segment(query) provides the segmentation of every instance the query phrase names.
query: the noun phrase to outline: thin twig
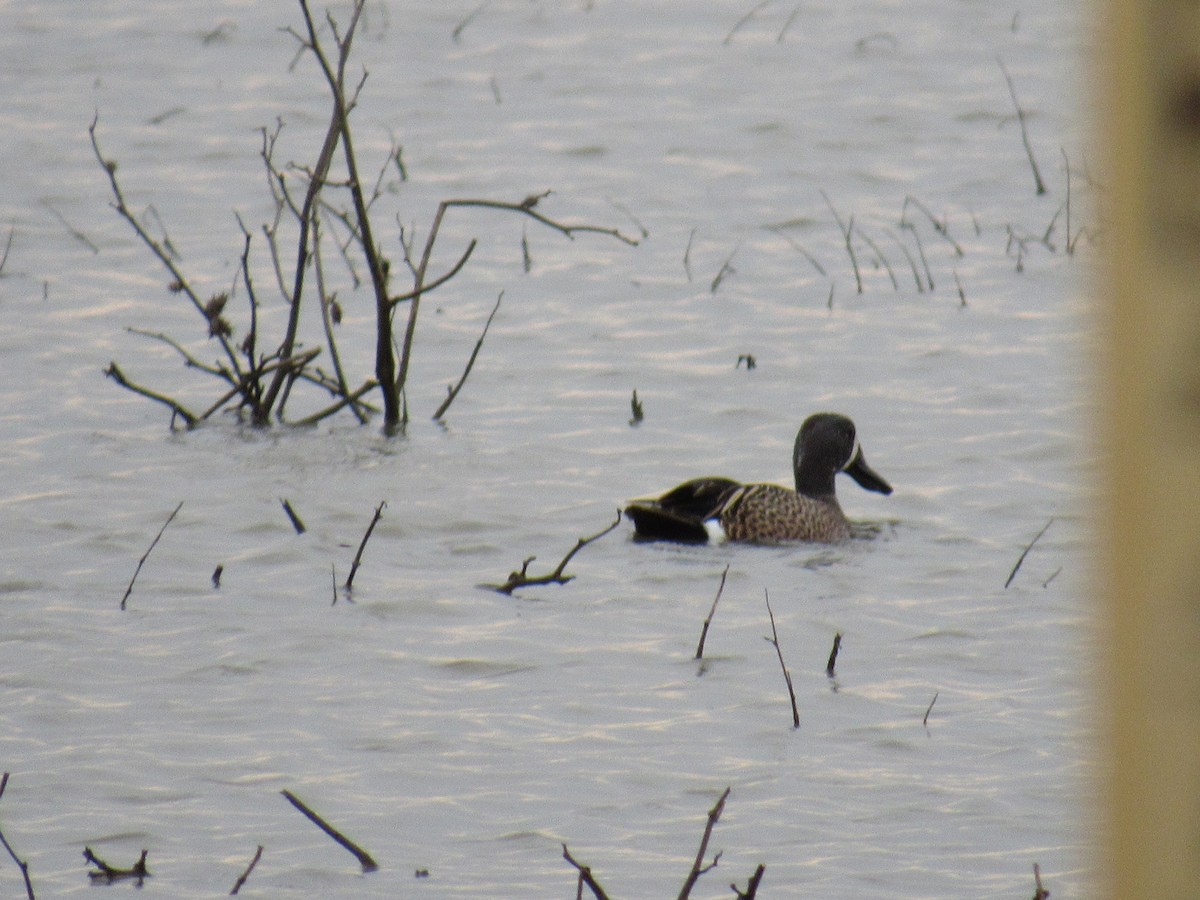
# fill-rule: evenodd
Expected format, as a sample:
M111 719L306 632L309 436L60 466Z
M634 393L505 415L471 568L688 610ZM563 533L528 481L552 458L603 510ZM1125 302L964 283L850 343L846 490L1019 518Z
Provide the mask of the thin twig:
M736 246L723 263L710 285L710 293L715 294L717 290L727 275L737 273L731 264L733 258L739 248Z
M237 895L244 884L259 861L264 851L263 845L258 845L254 856L247 867L238 878L230 892L230 896Z
M715 614L716 607L725 586L727 575L730 567L728 563L722 573L718 588L708 615L703 622L702 630L696 650L694 659L699 660L703 658L703 652L707 634L712 620Z
M126 610L126 602L132 591L136 579L148 557L169 525L184 504L182 500L169 516L151 543L149 547L138 563L133 576L120 603L120 610Z
M765 872L765 865L760 863L755 872L748 882L746 891L741 891L734 883L729 886L735 893L737 900L753 900L756 896L758 887Z
M735 33L744 25L748 22L760 11L770 4L773 0L763 0L738 20L727 34L723 41L723 45L729 45Z
M793 717L794 728L798 728L800 723L796 698L791 677L784 661L779 643L774 619L766 589L763 589L772 629L772 637L766 639L775 647L787 687L790 699Z
M303 534L306 530L305 526L291 505L289 500L280 497L282 507L297 534Z
M148 851L143 848L140 858L132 867L124 869L111 866L94 854L89 847L85 847L83 853L85 861L97 867L98 871L89 871L88 875L94 881L103 879L110 883L117 880L126 879L136 879L137 885L141 886L145 878L150 876L146 863Z
M1020 555L1009 575L1004 585L1005 590L1009 587L1021 565L1033 546L1046 532L1055 519L1052 516L1047 523L1029 543Z
M827 676L831 678L834 677L836 663L842 638L842 634L838 631L834 637L831 651L827 661L826 672Z
M1040 196L1046 193L1046 189L1040 174L1029 139L1026 123L1026 114L1021 106L1016 93L1014 84L1002 60L997 56L997 61L1007 83L1016 112L1021 132L1022 140L1030 163L1036 186L1036 194Z
M172 410L173 415L177 415L185 421L187 428L192 429L197 423L197 417L176 401L172 399L129 381L113 360L105 371L105 375L111 378L123 387L133 392L168 406Z
M434 421L440 421L443 415L457 396L471 371L492 322L498 310L505 292L501 290L494 306L486 321L484 328L472 351L464 369L457 383L452 387L448 389L448 395L432 416Z
M513 591L519 587L550 584L565 584L575 577L564 573L565 567L574 555L584 547L614 530L620 523L622 515L619 509L616 518L611 525L590 537L578 539L576 546L565 555L553 572L542 576L527 576L528 565L537 557L530 556L524 560L520 570L511 572L504 584L486 584L485 586L504 594L512 595Z
M822 190L820 192L833 216L837 225L843 236L848 255L850 259L856 280L858 294L863 294L863 286L860 272L852 241L852 235L854 228L853 215L848 222L844 222L827 194Z
M927 727L929 716L935 703L940 693L936 691L925 713L923 720L923 725Z
M576 868L581 885L586 884L597 900L608 900L608 895L592 875L591 868L583 865L574 859L565 843L563 843L563 858Z
M365 547L376 525L381 518L383 510L386 506L386 501L382 501L375 509L373 517L361 541L353 561L350 573L343 587L347 592L351 592L353 580L360 565Z
M1039 864L1033 863L1033 869L1035 880L1035 894L1032 900L1046 900L1050 895L1050 891L1044 888L1042 883Z
M280 792L291 804L322 830L331 838L357 858L364 873L378 870L378 865L366 851L356 845L288 790L284 789Z
M18 858L15 852L7 840L2 831L0 831L0 842L21 872L24 880L28 900L36 900L28 869L28 863ZM0 778L0 796L2 796L10 774L5 771Z
M721 853L717 853L710 864L706 866L704 862L708 844L713 830L723 811L724 806L731 790L728 786L714 806L709 810L707 822L695 860L676 900L687 900L692 888L701 876L717 866Z

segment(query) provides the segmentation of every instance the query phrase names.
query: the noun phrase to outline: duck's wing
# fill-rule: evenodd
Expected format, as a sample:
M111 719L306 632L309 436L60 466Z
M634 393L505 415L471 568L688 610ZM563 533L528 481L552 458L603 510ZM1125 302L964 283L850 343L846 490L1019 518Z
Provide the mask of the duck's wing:
M633 521L637 538L648 540L666 540L682 542L702 543L708 540L709 534L705 526L706 521L715 517L730 495L741 487L740 483L726 478L709 477L696 479L683 483L657 498L632 501L625 509L626 516Z

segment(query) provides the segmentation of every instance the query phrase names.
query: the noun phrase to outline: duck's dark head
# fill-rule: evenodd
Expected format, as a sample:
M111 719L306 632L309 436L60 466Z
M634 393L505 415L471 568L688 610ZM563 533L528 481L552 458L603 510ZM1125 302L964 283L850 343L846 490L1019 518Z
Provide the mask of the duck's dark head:
M797 492L811 497L826 497L835 495L834 477L838 471L847 472L862 488L887 495L892 492L891 486L868 465L856 437L855 425L848 417L835 413L817 413L807 418L802 425L796 439L793 457Z

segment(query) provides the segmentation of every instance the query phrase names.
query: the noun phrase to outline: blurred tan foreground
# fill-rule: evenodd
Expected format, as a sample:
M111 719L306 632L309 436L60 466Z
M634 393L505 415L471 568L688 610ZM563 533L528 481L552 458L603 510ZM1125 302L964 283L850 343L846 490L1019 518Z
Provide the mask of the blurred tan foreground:
M1094 71L1109 207L1103 212L1112 238L1103 242L1107 256L1097 284L1103 330L1098 371L1103 472L1096 524L1101 541L1096 585L1104 601L1105 666L1100 694L1105 772L1100 889L1109 898L1200 898L1200 456L1200 4L1157 0L1107 0L1100 12L1107 18Z

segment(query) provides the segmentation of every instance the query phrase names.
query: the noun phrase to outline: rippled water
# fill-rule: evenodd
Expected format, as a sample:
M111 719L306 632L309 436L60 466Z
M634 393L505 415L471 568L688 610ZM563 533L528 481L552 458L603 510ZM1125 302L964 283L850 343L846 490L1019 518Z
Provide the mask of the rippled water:
M516 200L551 188L546 214L649 234L636 249L594 234L572 240L505 214L456 211L446 223L435 269L449 266L472 236L481 244L464 273L428 300L418 330L407 434L391 440L345 417L311 430L254 432L227 420L172 434L165 411L104 379L107 363L200 409L216 394L166 346L125 332L128 325L171 334L208 359L203 328L115 213L86 136L91 118L134 207L155 209L198 287L209 294L232 284L241 247L234 210L253 228L269 214L257 130L283 116L282 156L311 163L329 106L310 62L290 68L299 13L291 4L108 2L0 6L0 154L6 161L0 228L14 233L0 286L0 767L13 774L0 803L0 824L44 897L89 891L81 848L124 866L148 848L151 893L180 898L227 892L260 843L266 852L241 894L266 897L573 897L576 873L561 857L564 841L614 897L674 896L692 863L710 806L732 788L709 850L724 852L693 896L725 896L765 863L761 896L1001 898L1032 895L1035 861L1055 898L1089 897L1087 495L1086 318L1080 276L1091 247L1066 255L1063 150L1073 163L1073 231L1086 224L1087 163L1075 78L1086 33L1066 0L1021 10L979 2L766 4L734 31L752 3L369 3L355 59L370 71L355 117L359 156L373 173L396 139L410 177L384 194L377 220L386 253L398 254L398 221L423 235L438 200L456 195ZM485 588L534 555L533 572L552 568L580 537L606 528L621 502L702 473L787 482L792 436L807 413L828 407L854 416L871 464L897 488L886 498L841 485L847 512L882 525L879 537L837 548L637 545L625 523L571 560L571 583L501 595ZM342 349L358 379L370 373L372 303L346 290ZM962 256L909 204L935 286L920 292L897 241L918 252L900 218L910 195L944 217ZM282 799L293 790L374 855L382 869L369 875ZM468 357L500 289L506 295L472 374L442 427L427 420ZM865 290L858 296L843 242L823 193L889 260L900 289L859 240ZM1049 194L1037 198L998 56L1013 77ZM332 596L379 501L388 501L347 603ZM763 601L768 591L802 721L795 731ZM146 562L123 613L117 607L139 558L179 501L183 506ZM725 567L729 575L699 665L694 647ZM1054 220L1053 249L1032 241L1019 261L1009 234L1041 236ZM1007 590L1004 583L1025 545L1053 518ZM834 633L844 634L835 680L823 672ZM279 506L289 499L310 530L297 537ZM645 421L629 427L632 390L644 401ZM5 861L0 878L19 892L19 873ZM257 280L272 282L260 247Z

